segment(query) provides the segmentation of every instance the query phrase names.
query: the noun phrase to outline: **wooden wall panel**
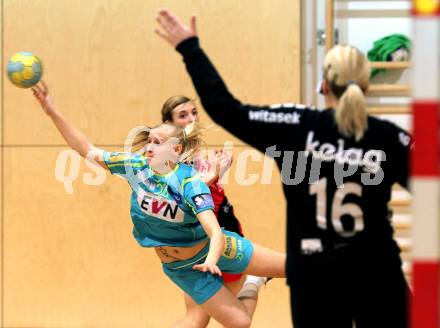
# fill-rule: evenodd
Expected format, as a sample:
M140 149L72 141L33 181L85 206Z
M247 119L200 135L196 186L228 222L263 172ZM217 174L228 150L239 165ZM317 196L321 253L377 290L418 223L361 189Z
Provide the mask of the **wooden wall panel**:
M166 6L171 8L187 21L193 12L199 16L199 31L203 45L219 68L232 91L240 100L264 104L299 100L299 1L206 1L187 0L183 1L133 0L129 2L121 0L86 0L68 1L46 0L5 0L5 53L7 57L20 50L31 50L43 59L45 70L44 78L49 84L58 107L97 144L121 144L131 128L144 124L152 125L158 122L160 107L166 98L175 94L186 94L194 98L195 94L179 55L153 33L156 24L154 17L158 8ZM43 117L28 91L16 88L8 83L5 88L6 142L12 145L63 144L62 140ZM210 137L213 142L219 138L225 138L226 132L221 132Z
M4 114L4 99L3 95L4 89L4 82L6 78L6 63L3 52L3 45L0 54L0 59L2 66L0 70L2 74L0 81L0 148L0 211L0 275L0 326L3 326L3 260L3 224L4 220L3 209L3 188L4 184L3 173L3 166L4 136L4 124L3 120ZM3 5L0 5L0 26L3 26ZM1 42L3 42L3 34L0 35Z

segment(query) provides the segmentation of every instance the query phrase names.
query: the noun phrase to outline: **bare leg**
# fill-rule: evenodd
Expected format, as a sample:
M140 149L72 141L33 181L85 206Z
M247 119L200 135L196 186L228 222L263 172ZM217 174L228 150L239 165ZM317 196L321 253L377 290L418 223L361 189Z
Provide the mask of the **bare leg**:
M274 251L266 247L253 243L254 249L250 262L248 266L245 271L246 274L251 274L256 276L265 277L282 278L286 277L285 267L286 263L286 254Z
M233 293L223 286L216 294L200 306L209 315L225 327L230 328L246 328L250 327L257 300L257 298L247 297L239 300ZM254 244L254 250L249 264L245 273L263 277L285 277L285 269L286 255L256 244ZM192 326L178 326L181 327L194 327Z
M250 327L257 300L257 298L246 297L242 299L238 299L225 288L221 288L216 294L201 306L210 315L221 324L228 328L245 328ZM286 276L285 270L286 256L284 253L277 252L262 246L254 244L254 250L249 264L245 273L263 277L277 277L281 278Z
M184 293L184 298L186 310L186 314L184 318L177 322L172 325L172 328L204 328L209 324L210 317L201 307L201 306L194 302L191 297Z
M210 317L203 309L203 308L192 300L191 297L184 293L184 298L186 310L185 318L182 319L172 325L172 328L204 328L209 324ZM236 295L240 290L243 284L246 275L243 275L240 280L235 281L231 282L225 283L225 287L232 292L233 295ZM254 310L256 306L256 300L255 303Z
M226 328L247 328L251 326L252 309L248 309L244 303L235 297L228 289L223 286L216 294L200 306L209 314L209 315Z
M245 281L243 286L240 291L236 296L245 305L248 310L248 312L252 317L255 311L257 305L259 292L261 286L265 283L267 278L248 275Z

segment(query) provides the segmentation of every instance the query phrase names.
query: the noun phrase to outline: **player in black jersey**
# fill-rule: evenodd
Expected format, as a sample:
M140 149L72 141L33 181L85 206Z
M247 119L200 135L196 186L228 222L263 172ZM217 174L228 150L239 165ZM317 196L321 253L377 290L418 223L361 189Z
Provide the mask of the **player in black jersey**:
M157 19L161 28L155 31L180 52L204 107L213 120L247 143L274 158L282 174L283 187L287 202L287 257L286 270L291 293L291 308L295 328L341 328L388 327L399 328L408 326L407 307L410 293L401 268L400 250L393 238L393 230L390 220L391 216L387 204L390 200L392 185L396 182L406 188L408 179L408 159L410 136L392 123L367 115L364 94L369 87L370 67L364 55L355 48L348 46L336 46L325 57L322 91L328 108L321 111L301 105L290 104L269 106L244 105L231 94L213 65L199 45L194 16L189 27L184 24L168 10L159 10Z

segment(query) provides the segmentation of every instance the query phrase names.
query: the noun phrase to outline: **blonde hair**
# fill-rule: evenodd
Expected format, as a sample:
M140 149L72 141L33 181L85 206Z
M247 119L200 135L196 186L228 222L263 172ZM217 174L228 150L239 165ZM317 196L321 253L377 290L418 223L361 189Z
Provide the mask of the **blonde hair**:
M163 123L155 127L142 129L136 136L133 141L132 146L132 152L144 152L145 146L147 145L150 132L153 129L159 128L163 128L168 129L167 133L169 137L168 139L174 137L178 139L180 145L182 145L182 150L180 156L180 161L184 162L192 160L194 156L200 149L203 143L202 137L202 129L200 128L198 123L194 122L190 124L188 124L185 128L181 128L173 124L169 123Z
M366 108L366 103L364 94L367 90L369 86L370 70L370 65L364 54L357 49L351 46L343 46L339 45L332 48L326 55L324 65L324 78L327 82L331 92L338 100L335 117L338 128L341 134L347 137L354 137L357 142L362 138L368 126L368 116Z

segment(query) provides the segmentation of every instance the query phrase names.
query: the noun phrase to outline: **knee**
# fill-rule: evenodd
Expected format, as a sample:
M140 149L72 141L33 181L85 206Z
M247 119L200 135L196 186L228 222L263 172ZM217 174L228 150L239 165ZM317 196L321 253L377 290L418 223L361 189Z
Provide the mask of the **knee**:
M237 318L234 323L230 328L250 328L251 326L251 320L250 318L246 316L241 316L243 317Z
M186 320L188 324L188 327L195 328L206 328L210 320L210 317L204 313L189 313L191 314L187 314Z
M188 312L184 319L182 319L172 325L172 328L206 328L209 322L210 318L209 316L199 315L193 313L188 315Z

